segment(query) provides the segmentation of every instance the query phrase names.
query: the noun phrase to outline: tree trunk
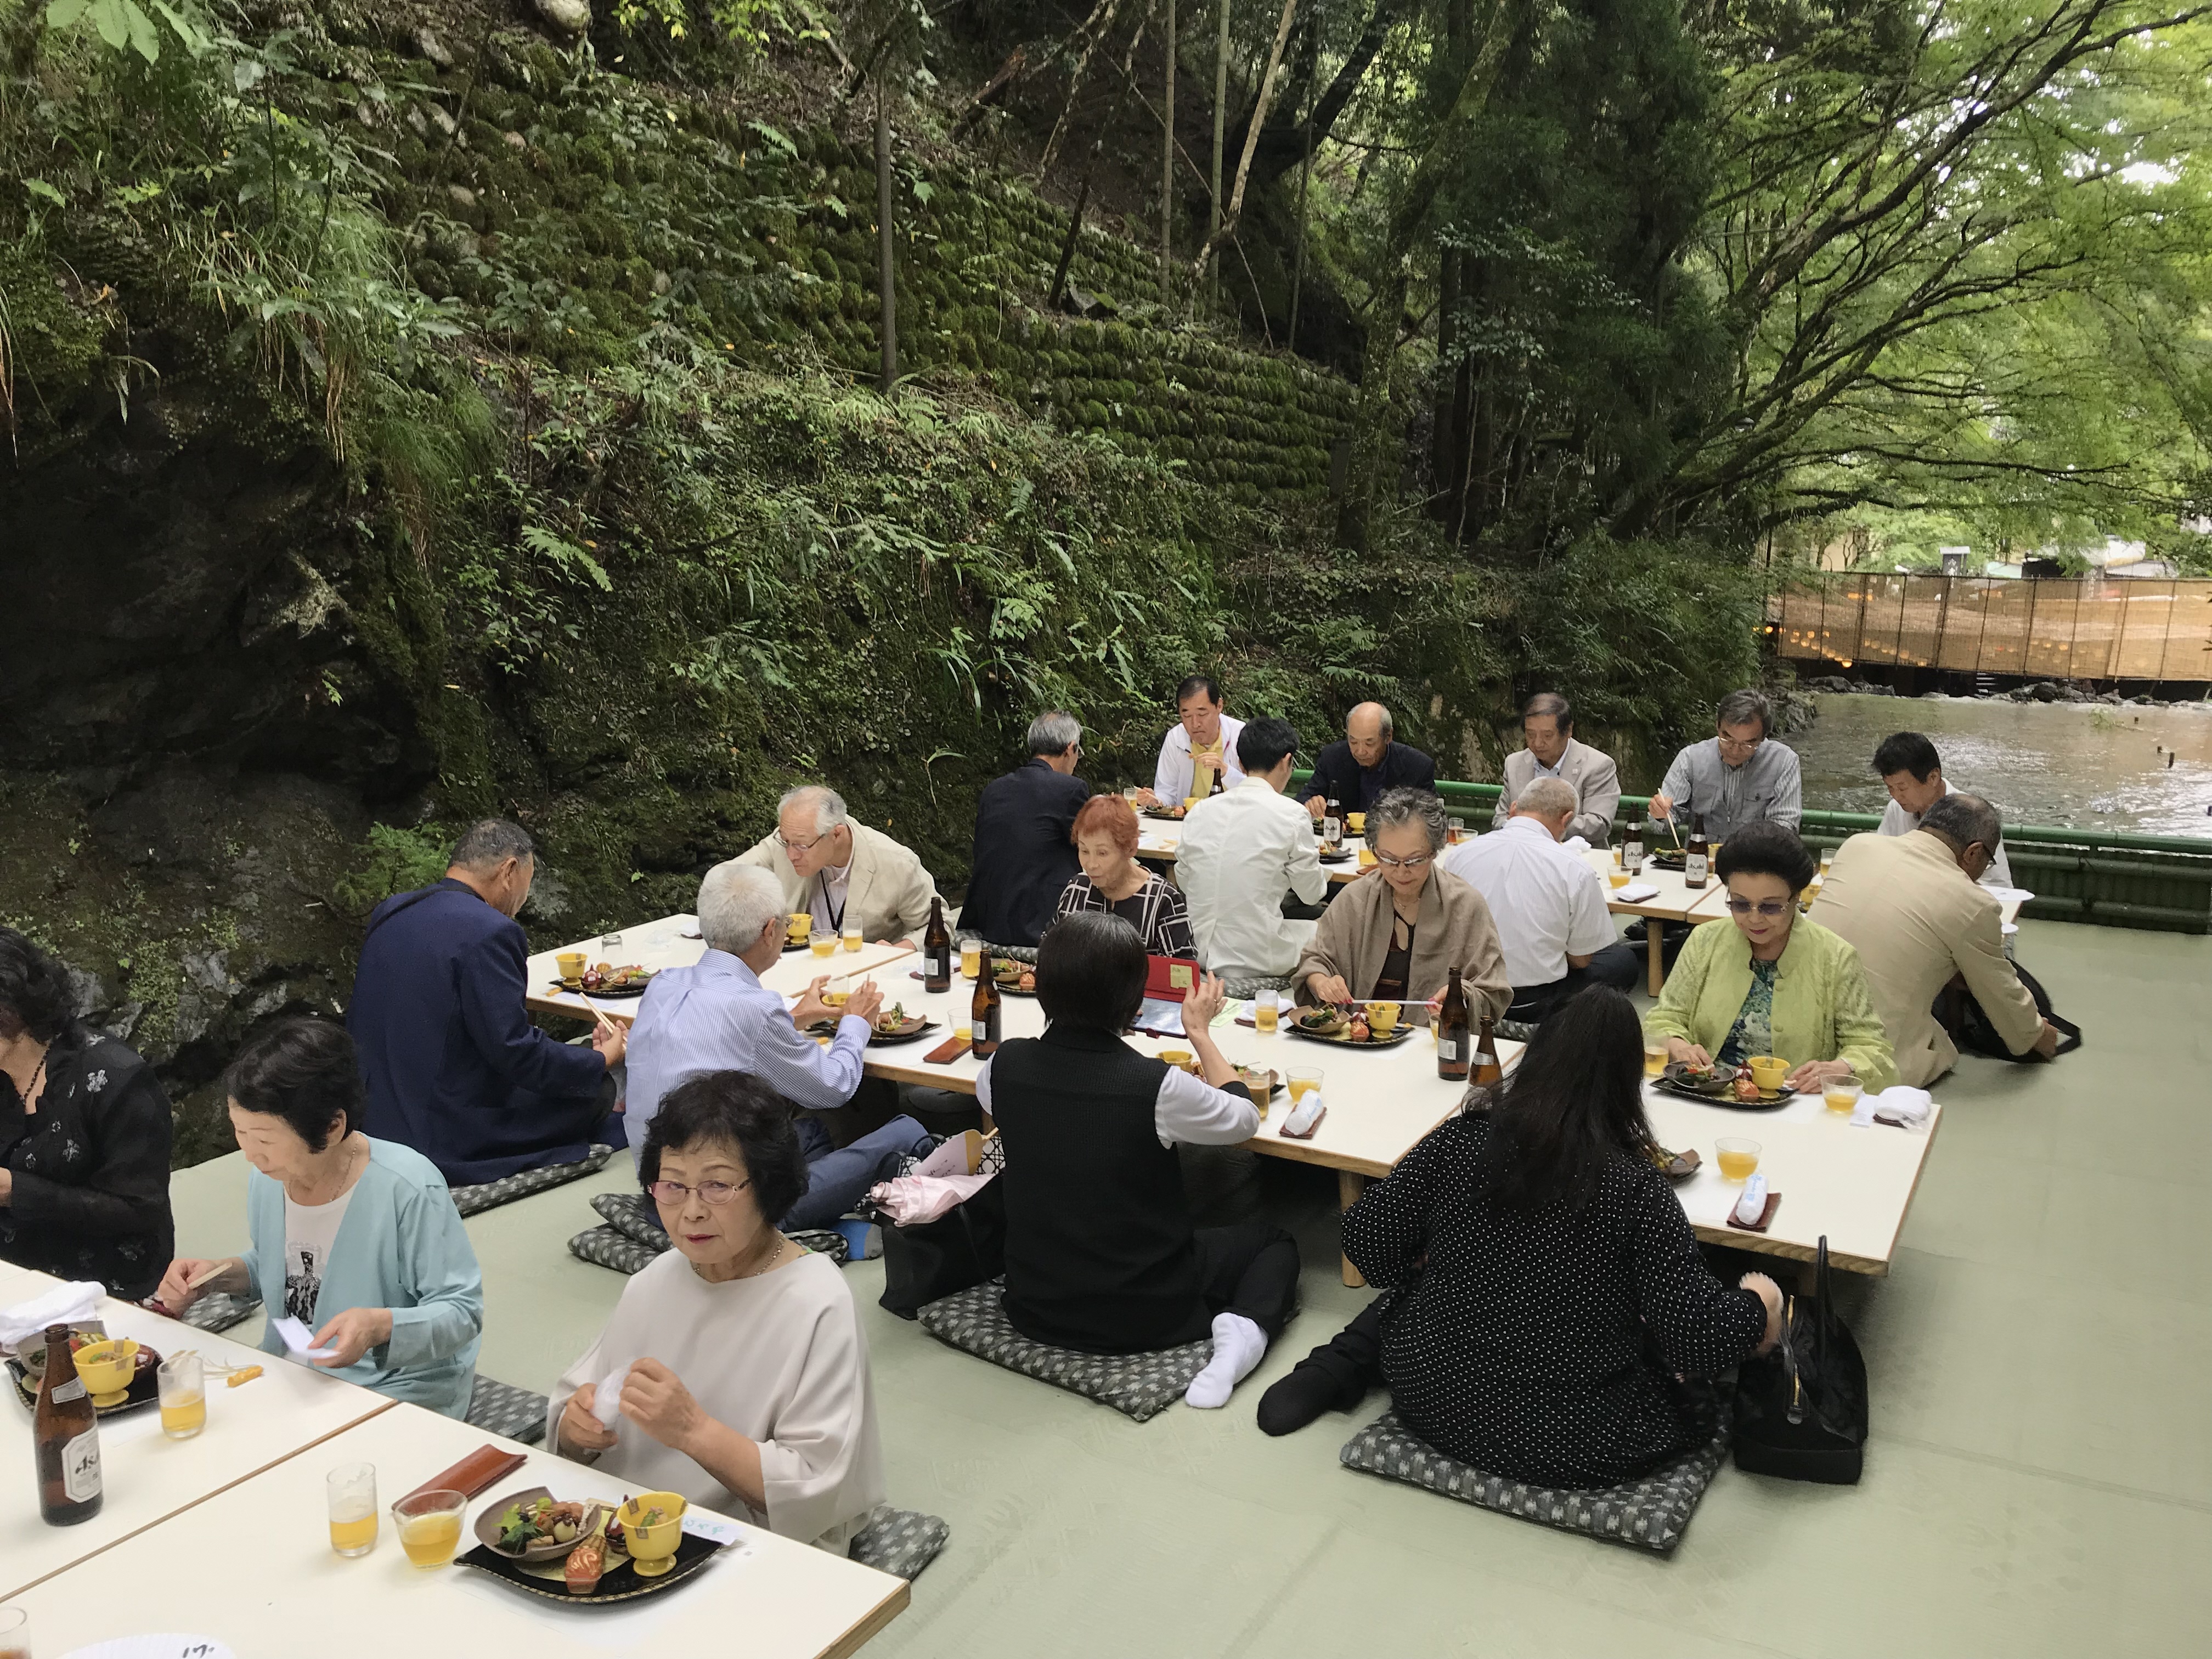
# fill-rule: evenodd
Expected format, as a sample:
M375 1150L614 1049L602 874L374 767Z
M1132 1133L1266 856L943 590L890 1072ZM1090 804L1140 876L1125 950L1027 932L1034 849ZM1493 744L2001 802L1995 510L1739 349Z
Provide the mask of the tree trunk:
M1211 240L1218 232L1223 215L1222 194L1229 58L1231 48L1231 0L1218 0L1219 15L1214 88L1208 236ZM1215 267L1212 285L1214 299L1218 299L1218 266Z
M1311 110L1304 129L1306 149L1301 162L1297 197L1293 278L1286 349L1295 353L1306 256L1306 240L1308 230L1308 197L1311 162Z
M1247 134L1225 218L1207 238L1192 267L1194 306L1196 285L1218 247L1235 234L1256 146L1273 98L1281 62L1298 0L1285 0L1259 87L1258 101Z
M896 386L898 372L896 301L896 262L892 216L893 190L890 127L887 99L882 77L876 81L875 147L878 221L879 292L881 357L878 389L888 398Z
M1459 378L1458 365L1452 357L1456 343L1457 288L1462 257L1455 249L1443 248L1439 258L1436 379L1432 404L1432 426L1430 464L1431 498L1448 520L1453 465L1458 449L1457 429L1453 417Z
M1160 232L1160 283L1162 307L1171 304L1171 229L1174 212L1175 85L1178 44L1175 0L1166 0L1164 33L1164 84L1162 117L1164 134Z

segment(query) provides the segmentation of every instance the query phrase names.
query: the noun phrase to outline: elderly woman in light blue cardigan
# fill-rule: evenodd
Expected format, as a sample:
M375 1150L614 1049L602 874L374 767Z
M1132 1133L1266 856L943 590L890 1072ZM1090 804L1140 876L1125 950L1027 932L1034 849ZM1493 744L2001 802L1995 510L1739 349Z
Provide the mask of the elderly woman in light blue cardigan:
M252 1248L245 1256L217 1261L180 1259L171 1264L156 1297L179 1316L204 1290L258 1293L270 1317L260 1346L271 1355L289 1352L274 1322L289 1314L312 1332L312 1347L334 1351L309 1363L379 1393L462 1419L469 1409L483 1321L482 1275L453 1200L436 1167L412 1148L370 1138L355 1129L363 1095L352 1041L342 1027L326 1021L295 1018L260 1033L240 1052L226 1077L231 1120L249 1164L248 1209Z

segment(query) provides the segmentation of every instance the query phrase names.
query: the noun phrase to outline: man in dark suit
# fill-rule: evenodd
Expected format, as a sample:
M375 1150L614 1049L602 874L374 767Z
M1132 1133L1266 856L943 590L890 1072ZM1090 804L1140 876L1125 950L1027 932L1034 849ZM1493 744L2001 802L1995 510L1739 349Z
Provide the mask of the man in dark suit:
M1346 738L1329 744L1322 750L1308 786L1307 806L1316 818L1324 815L1328 800L1336 799L1344 811L1369 811L1383 792L1401 787L1435 791L1435 763L1427 754L1393 740L1394 723L1387 707L1370 701L1354 708L1346 719Z
M979 798L971 877L959 924L992 944L1034 947L1054 919L1060 894L1081 867L1071 837L1074 817L1090 795L1089 786L1073 775L1081 754L1079 724L1066 712L1052 711L1036 717L1027 730L1028 763L987 785Z
M581 1160L592 1140L623 1145L608 1074L625 1053L620 1028L601 1025L589 1049L564 1044L530 1025L525 1009L527 944L514 918L526 899L534 874L534 847L526 831L495 818L473 825L456 845L446 878L429 887L395 896L377 907L368 924L347 1023L357 1045L366 1091L365 1133L421 1151L455 1185L483 1183L531 1168Z

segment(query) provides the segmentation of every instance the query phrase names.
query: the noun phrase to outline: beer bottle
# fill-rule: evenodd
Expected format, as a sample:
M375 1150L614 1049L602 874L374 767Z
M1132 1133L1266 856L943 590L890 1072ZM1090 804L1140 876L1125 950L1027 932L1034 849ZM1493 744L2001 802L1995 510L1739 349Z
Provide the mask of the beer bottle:
M1449 979L1437 1016L1437 1073L1442 1079L1464 1082L1469 1075L1472 1048L1469 1033L1469 1016L1459 967L1449 969Z
M1502 1081L1503 1071L1497 1052L1492 1016L1486 1012L1480 1019L1479 1037L1470 1069L1470 1082L1474 1086L1487 1088Z
M1328 799L1322 823L1322 839L1325 846L1334 848L1340 842L1343 827L1342 816L1339 799L1332 795Z
M977 979L971 1003L971 1050L977 1058L986 1058L994 1054L1000 1045L1003 1001L988 960Z
M1644 860L1644 823L1640 818L1629 822L1622 852L1622 867L1632 878L1639 873Z
M1686 846L1685 867L1685 887L1692 890L1701 890L1707 883L1709 870L1709 846L1703 823L1702 812L1693 816L1692 832Z
M923 971L926 993L943 993L950 989L952 970L952 946L950 934L942 915L942 898L933 896L928 923L923 937Z
M34 1455L42 1516L47 1523L62 1527L86 1521L98 1513L102 1503L101 1467L95 1410L88 1390L71 1362L69 1328L58 1323L46 1328L46 1364L33 1417Z

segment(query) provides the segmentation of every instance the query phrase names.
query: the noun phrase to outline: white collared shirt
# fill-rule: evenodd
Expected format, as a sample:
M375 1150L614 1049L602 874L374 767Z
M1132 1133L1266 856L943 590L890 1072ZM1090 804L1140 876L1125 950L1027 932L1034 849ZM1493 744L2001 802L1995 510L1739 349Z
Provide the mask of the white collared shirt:
M1247 777L1238 786L1193 808L1183 825L1178 848L1176 882L1184 892L1200 959L1209 970L1231 980L1285 976L1297 966L1306 930L1293 930L1280 911L1286 889L1307 904L1317 902L1328 889L1327 873L1319 864L1312 817L1304 806L1281 795L1263 777Z
M1909 812L1893 798L1887 805L1876 833L1887 836L1902 836L1919 829L1923 815ZM2001 842L1989 866L1979 879L1979 884L1988 887L2010 889L2014 886L2008 860ZM1945 795L1956 793L1946 779Z
M805 881L816 929L834 933L840 933L848 913L848 901L853 862L850 857L844 866L833 869L824 867Z
M1615 941L1616 931L1607 911L1604 880L1579 855L1555 841L1544 823L1527 815L1515 815L1501 828L1446 850L1439 867L1474 885L1487 902L1499 937L1508 978L1516 990L1552 984L1567 975L1570 955L1588 957Z
M1188 730L1179 723L1170 728L1164 738L1157 763L1154 791L1163 805L1173 806L1189 797L1195 769ZM1224 793L1234 792L1246 779L1237 753L1237 742L1245 723L1224 714L1219 720Z

